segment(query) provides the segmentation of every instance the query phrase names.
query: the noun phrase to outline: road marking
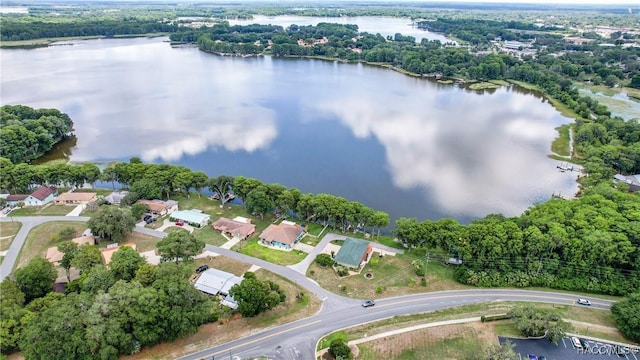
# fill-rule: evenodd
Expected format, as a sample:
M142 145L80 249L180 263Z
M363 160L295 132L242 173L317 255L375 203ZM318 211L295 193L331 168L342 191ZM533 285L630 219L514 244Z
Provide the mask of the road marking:
M565 341L565 338L562 338L562 342L565 348L567 348Z
M225 350L220 351L215 353L211 353L205 356L213 355L213 356L230 353L231 351L240 347L247 346L247 345L262 341L269 338L276 336L302 328L322 322L322 320L317 320L309 323L304 324L288 329L275 333L258 338L241 344L236 345Z

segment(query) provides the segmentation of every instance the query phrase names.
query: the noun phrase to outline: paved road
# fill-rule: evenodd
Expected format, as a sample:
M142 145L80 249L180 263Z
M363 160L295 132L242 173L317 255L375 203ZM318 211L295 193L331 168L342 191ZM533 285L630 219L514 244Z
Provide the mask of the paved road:
M374 307L364 308L358 303L332 309L324 309L314 316L281 326L273 328L224 344L191 354L182 358L184 360L209 359L213 356L217 359L242 359L264 357L268 359L309 359L314 358L316 342L321 337L335 330L399 315L418 313L488 301L532 301L561 304L575 304L576 296L569 294L522 290L492 289L448 291L421 294L378 300ZM613 302L606 300L592 299L594 308L609 309Z
M33 227L52 221L86 221L90 218L86 217L60 216L18 217L7 216L9 217L0 218L0 222L19 222L23 224L13 240L0 267L0 281L4 280L12 271L20 251L26 239L28 234Z

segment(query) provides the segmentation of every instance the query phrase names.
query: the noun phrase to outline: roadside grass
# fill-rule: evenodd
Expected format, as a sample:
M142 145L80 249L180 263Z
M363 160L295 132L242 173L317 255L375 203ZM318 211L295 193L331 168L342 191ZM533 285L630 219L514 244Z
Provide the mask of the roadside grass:
M551 151L561 156L570 156L570 136L569 132L570 132L571 125L565 124L555 129L558 131L558 137L552 142L551 147Z
M323 267L314 262L309 268L307 276L319 283L321 287L340 295L353 298L369 298L373 299L410 294L442 290L467 289L472 287L458 283L454 278L454 267L433 262L427 263L426 276L426 287L421 284L422 278L416 275L412 261L421 258L412 254L399 255L393 256L384 256L379 259L378 263L374 265L370 262L366 265L360 274L340 278L331 267ZM372 274L373 278L367 279L363 276L368 273ZM378 253L374 252L374 257L378 257Z
M353 327L339 331L338 335L330 334L320 340L318 350L328 347L329 339L335 336L346 337L347 341L365 338L390 331L433 322L490 315L504 314L514 307L524 302L490 302L467 305L425 313L394 317ZM475 336L490 341L495 341L496 336L522 337L511 319L485 323L475 322L459 325L443 326L409 332L387 337L383 340L377 340L358 345L365 357L358 358L367 358L368 348L375 348L379 352L387 351L386 346L380 347L380 343L396 344L396 350L402 352L388 356L382 356L377 358L399 358L406 351L420 358L432 358L421 355L425 345L414 339L432 336L424 333L436 334L445 333L452 327L474 328L477 332L467 334L461 337L476 351L482 348L479 344L473 344ZM612 327L616 325L611 311L576 306L539 303L529 303L537 308L549 310L560 315L563 319L580 321L598 325ZM575 325L570 332L597 337L602 339L630 343L618 331L593 327L589 328L581 325ZM465 356L450 354L448 358L470 358ZM436 347L435 343L430 347ZM443 357L434 357L438 359Z
M341 339L345 341L347 341L347 335L344 331L340 330L332 333L327 336L322 338L318 343L318 349L322 349L330 347L332 341L334 340Z
M257 238L252 238L246 241L243 241L233 247L232 250L236 250L243 254L258 258L275 264L284 265L290 265L295 264L303 260L307 254L298 250L284 251L272 249L268 248L257 243Z
M422 359L470 359L477 358L478 353L492 340L495 344L496 339L488 339L486 333L476 326L463 325L453 325L417 330L413 332L360 344L358 346L360 351L358 359L366 360L387 359L407 360Z
M76 232L76 235L79 235L87 228L86 223L82 222L52 221L34 227L29 233L17 259L14 269L19 268L25 265L34 258L44 258L46 255L47 248L56 246L65 240L60 240L52 241L52 236L57 234L63 229L67 227L73 227Z
M153 359L174 359L199 350L238 339L268 328L280 325L299 319L310 316L318 312L321 306L321 300L309 294L302 288L276 274L260 269L256 273L259 280L271 280L279 284L286 294L286 301L270 311L251 318L243 318L237 314L219 319L218 321L200 326L197 333L171 342L162 343L150 348L146 348L134 355L120 357L120 359L130 360ZM306 293L301 301L297 301L296 296L302 292Z
M5 222L0 224L0 251L4 251L8 250L15 236L23 225L19 222Z
M41 207L37 206L31 206L13 210L10 214L10 216L52 216L65 215L73 210L76 206L56 205L46 205Z

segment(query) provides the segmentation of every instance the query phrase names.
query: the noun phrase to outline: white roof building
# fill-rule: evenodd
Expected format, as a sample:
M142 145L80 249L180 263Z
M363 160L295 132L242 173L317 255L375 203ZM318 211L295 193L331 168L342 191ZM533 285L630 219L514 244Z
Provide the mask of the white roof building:
M210 295L228 295L232 286L238 284L242 281L242 278L230 273L225 272L214 268L210 268L201 273L201 274L194 284L195 288Z

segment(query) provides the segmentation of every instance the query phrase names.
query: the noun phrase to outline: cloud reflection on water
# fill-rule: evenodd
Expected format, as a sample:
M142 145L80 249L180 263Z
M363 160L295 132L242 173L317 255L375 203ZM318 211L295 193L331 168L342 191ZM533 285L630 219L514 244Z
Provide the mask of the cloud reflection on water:
M522 204L530 203L531 189L540 188L540 182L552 181L551 188L566 188L566 177L557 175L552 163L540 160L554 137L555 110L539 106L528 106L539 100L532 96L509 96L508 90L502 89L491 95L510 100L501 102L501 106L483 106L484 96L465 97L465 101L457 104L442 104L438 96L426 96L420 92L400 95L386 92L384 100L376 95L352 93L349 97L308 104L314 110L337 118L352 129L355 136L361 138L373 136L385 147L387 166L395 185L403 189L420 188L430 193L440 206L453 213L480 216L490 213L516 214L522 211ZM544 187L546 193L549 188L547 183ZM405 104L412 104L411 110Z

